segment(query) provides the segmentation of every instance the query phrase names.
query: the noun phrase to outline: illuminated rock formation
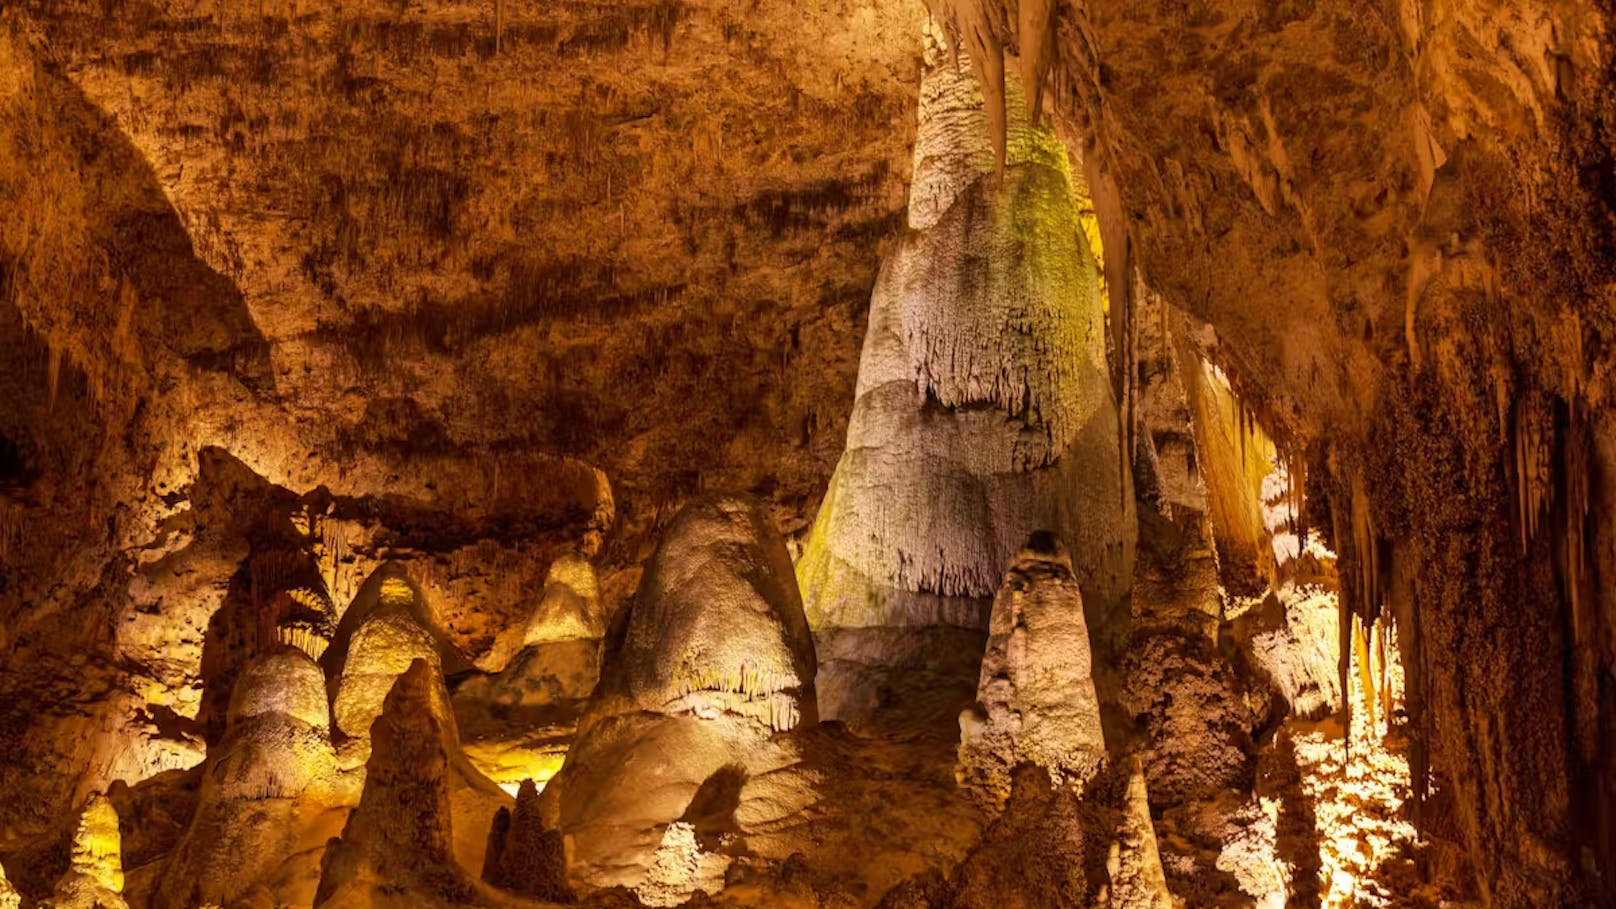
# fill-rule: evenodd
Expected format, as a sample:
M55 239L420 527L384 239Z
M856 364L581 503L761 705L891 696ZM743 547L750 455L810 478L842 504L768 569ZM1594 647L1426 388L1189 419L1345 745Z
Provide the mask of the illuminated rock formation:
M736 496L699 500L683 508L668 527L647 565L623 631L610 641L606 664L589 713L589 719L640 712L711 719L725 717L750 723L771 732L817 723L814 647L783 541L758 502Z
M936 48L922 85L907 234L884 264L874 292L846 445L797 570L824 665L820 686L825 717L862 720L899 690L959 692L975 673L990 599L1021 544L1033 530L1051 530L1067 542L1092 613L1109 616L1129 584L1134 528L1132 500L1105 357L1105 334L1095 265L1080 228L1065 150L1051 130L1029 124L1020 97L1011 106L1007 167L997 174L980 93L967 69L950 66Z
M598 580L592 564L578 553L567 553L551 564L540 601L528 623L523 636L523 646L574 640L600 639L605 633L605 619Z
M122 895L124 884L121 853L121 837L117 812L104 795L96 794L82 811L72 842L69 870L57 884L50 902L51 909L129 909Z
M1023 762L1043 767L1055 785L1073 785L1079 791L1105 761L1106 750L1092 672L1090 645L1080 591L1064 546L1048 534L1035 534L1012 564L994 601L976 705L961 715L960 779L998 809L1010 795L1013 770Z
M238 678L224 737L205 763L198 807L190 827L170 859L153 903L159 909L183 909L206 904L229 905L256 885L276 883L271 876L296 879L298 874L277 874L288 861L301 854L310 860L340 822L341 812L321 818L328 809L352 798L343 792L331 740L325 678L319 667L305 653L287 646L250 661ZM282 892L282 899L294 902L311 898L312 892Z
M1053 783L1041 768L1028 764L1015 769L1005 808L950 877L923 876L894 888L883 897L879 909L990 909L1007 906L1067 909L1175 909L1160 865L1138 768L1109 767L1094 776L1087 787Z
M737 498L714 498L686 505L670 524L646 567L628 615L609 640L602 677L565 764L543 793L545 815L569 840L572 882L591 888L624 884L660 906L680 902L697 889L717 890L729 859L715 851L728 840L801 809L806 793L788 786L772 788L782 775L761 776L796 761L791 730L816 723L814 649L783 541L756 502Z
M20 909L21 903L21 896L11 884L5 873L4 868L0 866L0 909Z
M341 834L326 850L315 905L332 909L348 907L496 907L522 904L475 879L455 862L454 808L451 803L453 753L457 749L451 723L445 721L433 664L418 658L397 678L372 729L364 792Z
M453 701L466 753L484 773L510 790L528 778L544 784L559 768L586 700L598 681L605 619L597 578L589 561L570 553L553 563L539 603L521 634L523 645L498 673L468 677L455 688Z
M1111 909L1175 909L1180 903L1173 899L1164 874L1147 794L1147 786L1141 765L1136 758L1128 761L1126 787L1119 807L1120 821L1116 826L1116 841L1107 858L1107 871L1110 882Z
M356 770L368 761L371 730L396 680L418 661L428 666L430 701L447 744L451 800L459 836L454 842L456 858L464 868L475 869L482 867L488 826L498 808L510 803L510 796L468 759L460 744L459 732L444 679L445 663L463 661L431 623L431 614L421 594L398 565L384 565L366 584L344 618L325 660L328 679L333 676L332 719L342 738L338 741L339 767Z
M395 680L418 659L426 661L441 673L442 664L438 642L421 618L416 593L403 578L388 575L381 582L377 607L359 623L340 650L333 650L342 660L334 689L332 716L338 729L350 737L365 738L371 724L381 712L383 703Z

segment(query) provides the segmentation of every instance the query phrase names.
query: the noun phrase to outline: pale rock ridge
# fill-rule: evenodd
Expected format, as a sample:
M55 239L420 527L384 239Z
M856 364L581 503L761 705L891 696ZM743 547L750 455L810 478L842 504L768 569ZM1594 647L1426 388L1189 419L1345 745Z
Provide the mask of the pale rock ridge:
M1009 797L1014 769L1023 762L1043 767L1055 785L1072 784L1080 790L1105 762L1106 751L1081 594L1065 549L1052 535L1035 533L1010 568L993 604L976 705L960 714L959 777L997 811Z
M923 668L949 677L974 670L988 603L1021 544L1034 530L1049 529L1066 541L1091 611L1109 615L1128 587L1135 535L1130 479L1118 447L1116 408L1111 396L1097 271L1080 226L1065 150L1052 130L1028 124L1021 104L1014 104L1005 170L994 173L980 94L969 74L935 57L923 81L908 235L882 268L874 293L846 446L796 570L826 667L821 686L826 718L859 719L886 698L884 672Z
M798 815L811 795L789 770L801 760L797 731L817 722L814 648L783 540L757 501L722 496L690 503L673 519L646 565L637 593L608 639L601 680L563 767L541 794L545 826L559 829L566 839L571 884L585 890L622 885L656 906L679 903L699 891L718 892L731 859L725 846Z

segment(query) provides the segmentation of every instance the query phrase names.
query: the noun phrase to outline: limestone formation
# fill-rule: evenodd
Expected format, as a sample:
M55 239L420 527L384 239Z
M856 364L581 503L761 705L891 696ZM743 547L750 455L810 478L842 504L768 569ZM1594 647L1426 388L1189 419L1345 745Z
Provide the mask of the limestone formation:
M1069 909L1176 909L1160 864L1138 764L1123 762L1098 772L1084 791L1072 785L1054 783L1042 769L1028 763L1016 769L1005 808L950 878L920 877L893 889L881 900L880 909L989 909L993 907L1065 907Z
M1045 533L1035 534L1013 562L993 604L976 705L961 714L960 779L998 809L1009 796L1013 771L1024 762L1042 767L1055 785L1072 785L1079 791L1105 761L1106 749L1092 671L1090 644L1081 595L1070 559L1060 541Z
M117 812L105 795L94 795L82 811L72 842L69 870L57 883L49 903L50 909L129 909L122 895L124 884L121 851L121 837Z
M704 719L726 716L752 723L770 732L817 723L814 645L782 538L758 503L742 497L714 497L689 504L672 520L647 564L622 633L612 638L589 718L640 711L672 716L691 714Z
M480 770L509 789L529 778L543 784L558 770L573 735L585 701L599 680L604 621L604 611L598 581L591 563L574 553L553 562L541 598L521 633L522 645L498 673L480 674L461 680L453 692L453 702L466 753Z
M541 598L524 631L522 642L524 646L581 639L599 639L605 634L605 620L598 579L592 564L578 553L569 553L559 558L550 565Z
M1104 326L1094 260L1082 235L1065 151L1051 130L1030 123L1019 96L1011 108L1007 165L996 173L980 93L967 70L949 65L937 49L922 84L907 233L883 267L874 292L846 445L797 570L824 664L821 686L826 718L867 719L898 690L957 689L974 674L991 596L1023 541L1035 530L1049 529L1067 541L1092 611L1106 616L1128 586L1134 529L1127 463L1118 445L1116 406L1109 385Z
M524 780L519 789L514 810L501 809L494 820L482 877L485 881L510 892L550 902L572 902L572 895L566 881L566 863L562 838L559 832L544 828L540 811L538 791L532 780Z
M199 802L192 824L169 861L153 905L161 909L183 909L206 904L230 905L256 885L273 884L272 876L297 855L313 853L331 831L320 823L324 811L347 800L332 745L324 674L302 650L284 647L254 659L239 674L224 737L205 764Z
M425 660L441 672L442 664L437 640L422 620L415 592L403 578L388 576L381 583L378 606L355 629L343 647L332 650L343 659L334 689L332 716L338 729L349 737L362 738L368 736L369 728L381 711L383 702L394 682L417 659Z
M21 896L12 885L6 876L3 867L0 867L0 909L20 909L21 903Z
M90 794L103 791L118 815L122 893L76 870L53 903L126 902L136 909L308 909L320 852L358 800L379 712L404 665L429 660L425 707L443 739L449 846L346 891L365 904L461 903L429 868L486 868L490 825L518 782L570 767L539 796L544 831L571 833L571 885L586 899L798 909L866 909L908 877L910 905L1160 905L1163 884L1189 907L1616 907L1616 8L1614 0L1093 0L653 0L300 2L0 0L0 857L23 905L51 900ZM799 560L813 647L772 664L627 646L632 615L685 580L629 600L669 519L697 496L748 489ZM994 596L1028 534L1041 528L1068 546L1110 756L1081 790L1043 765L993 813L955 782L966 705L965 775L1029 753L1023 672L979 688ZM288 646L324 662L326 698L238 679ZM332 787L319 741L316 700L331 706ZM395 829L435 809L395 791ZM927 50L917 40L928 14L946 35Z
M384 701L383 710L373 727L364 791L340 836L326 849L315 906L335 909L382 907L499 907L519 904L472 877L455 862L450 754L457 747L436 695L437 681L433 664L419 657L398 677Z
M781 770L797 760L793 731L816 723L814 649L783 541L755 500L721 496L688 504L672 521L647 564L630 610L609 640L602 677L566 763L542 794L546 818L568 839L572 882L590 888L623 884L658 906L681 902L697 891L721 888L730 841L801 810L807 794Z
M1112 909L1177 909L1164 874L1148 799L1146 779L1139 761L1134 757L1127 762L1127 782L1120 809L1121 820L1116 829L1116 839L1111 848L1106 862Z

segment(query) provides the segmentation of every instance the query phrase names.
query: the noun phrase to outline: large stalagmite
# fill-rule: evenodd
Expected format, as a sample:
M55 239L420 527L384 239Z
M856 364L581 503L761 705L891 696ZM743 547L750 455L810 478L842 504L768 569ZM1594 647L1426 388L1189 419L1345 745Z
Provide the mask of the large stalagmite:
M688 504L673 520L648 563L628 615L609 638L602 677L565 764L543 793L546 825L558 828L569 842L570 874L584 888L627 885L655 906L680 903L697 889L718 889L729 859L716 849L754 827L801 809L801 794L776 787L777 776L758 778L797 760L792 730L817 723L814 649L782 538L755 500L717 497Z
M455 816L451 796L457 741L443 706L433 665L418 658L395 682L371 731L372 750L367 765L364 793L341 835L326 851L315 905L329 909L387 907L497 907L522 904L472 877L454 860Z
M997 808L1010 796L1013 771L1023 762L1042 766L1055 784L1071 783L1080 787L1101 767L1107 753L1093 677L1090 644L1080 593L1069 558L1059 541L1043 533L1035 534L1013 563L993 604L976 705L961 715L960 781L980 791Z
M906 237L884 264L874 292L846 445L797 570L823 662L820 684L825 717L861 721L906 690L964 694L974 676L991 596L1018 549L1032 531L1051 530L1067 541L1092 615L1110 615L1128 584L1134 534L1130 481L1118 443L1118 422L1106 365L1105 332L1095 264L1081 230L1066 151L1052 130L1029 123L1021 98L1012 99L1006 167L997 173L980 93L967 67L954 67L935 46L923 84Z
M332 717L341 732L353 738L365 738L395 680L417 659L425 660L441 671L440 646L423 618L424 607L414 589L405 579L390 574L381 580L375 606L358 623L347 640L339 639L328 660L341 668L334 686Z
M167 867L153 904L160 909L187 909L199 905L229 905L256 884L265 884L292 856L316 850L341 822L339 811L322 818L327 809L352 798L343 792L331 739L324 674L308 655L287 645L248 662L235 684L224 738L205 763L197 814ZM312 888L306 884L301 899L312 898Z

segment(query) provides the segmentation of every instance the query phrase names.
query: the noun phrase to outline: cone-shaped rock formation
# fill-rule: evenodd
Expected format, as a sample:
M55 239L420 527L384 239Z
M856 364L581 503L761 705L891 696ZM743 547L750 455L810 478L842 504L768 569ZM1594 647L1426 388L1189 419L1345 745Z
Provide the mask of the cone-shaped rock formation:
M981 648L989 601L1021 544L1033 530L1050 529L1068 542L1085 594L1101 615L1113 607L1128 584L1134 532L1131 487L1118 444L1118 420L1106 366L1104 325L1094 261L1081 231L1065 149L1051 130L1029 124L1019 97L1011 106L1007 167L996 173L980 90L966 68L954 68L936 48L922 87L907 235L885 263L874 290L847 442L797 571L825 665L820 688L826 718L861 720L905 690L968 692Z
M1045 769L1053 782L1083 784L1101 767L1106 753L1099 706L1092 675L1090 644L1078 585L1063 545L1050 534L1036 533L1013 563L993 604L977 703L961 715L960 778L998 808L1008 798L1013 771L1021 763L1032 763Z
M72 843L69 870L56 885L50 904L53 909L129 909L122 895L124 884L118 812L104 794L94 795L82 811Z
M355 629L343 647L331 651L343 660L334 691L332 716L338 728L349 737L364 738L381 711L384 700L397 678L417 659L425 660L441 672L441 658L438 642L420 616L421 609L414 591L401 577L387 577L381 583L378 605Z
M483 879L507 891L551 902L572 902L572 894L566 882L566 868L564 844L560 833L544 827L541 816L538 791L533 781L527 780L521 784L513 810L501 809L497 815L490 836Z
M521 904L477 880L456 864L454 853L454 812L451 800L453 754L457 749L450 723L445 721L433 665L419 658L396 681L384 701L383 711L371 730L371 749L364 791L341 836L327 848L316 903L319 907L427 906L501 906Z
M228 905L275 872L294 855L316 849L330 833L316 822L326 809L342 800L330 729L324 674L306 653L288 646L253 659L238 676L223 740L206 761L196 816L169 863L153 903L159 909L181 909L210 904Z
M586 558L570 553L552 563L541 598L522 632L522 646L498 673L474 675L461 681L452 697L467 756L485 773L508 788L530 778L542 784L556 772L574 735L585 702L599 680L605 621L603 604L595 571Z
M602 679L565 765L543 793L546 818L568 838L574 883L589 887L625 885L659 906L680 902L697 889L717 889L728 860L714 851L733 836L744 836L749 824L773 820L801 809L800 792L756 792L756 776L795 761L790 730L816 722L814 649L783 540L756 501L718 497L689 504L672 521L647 565L629 612L608 642Z

